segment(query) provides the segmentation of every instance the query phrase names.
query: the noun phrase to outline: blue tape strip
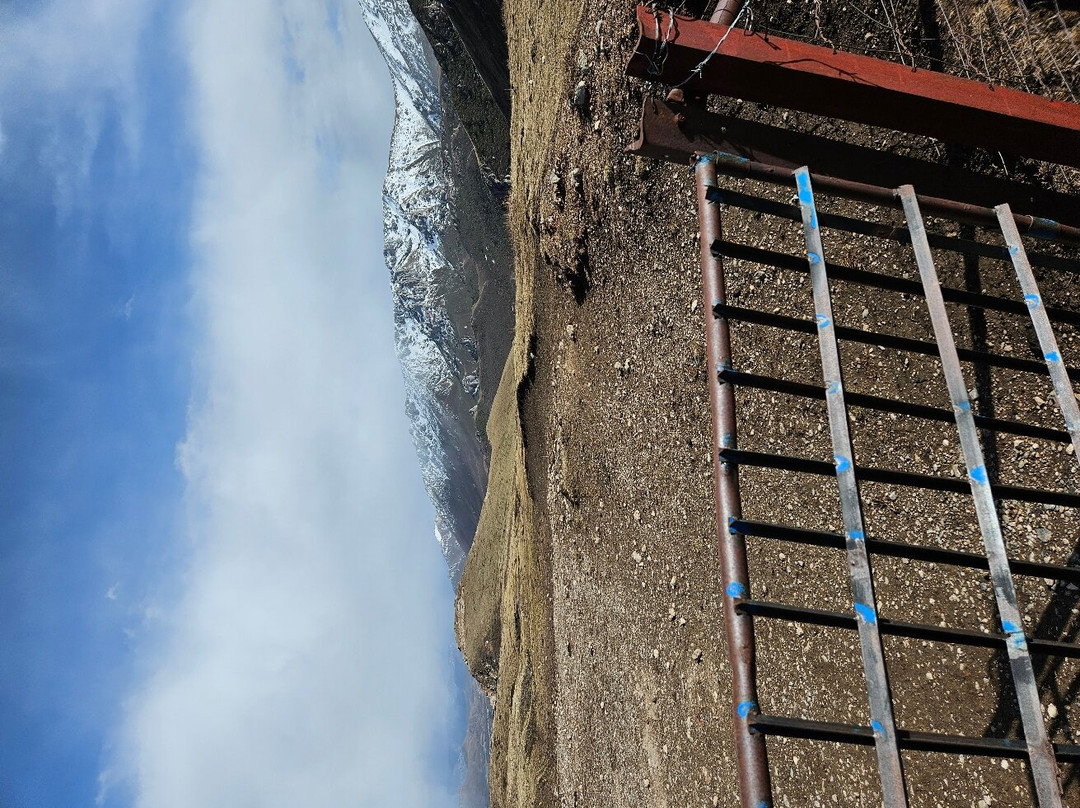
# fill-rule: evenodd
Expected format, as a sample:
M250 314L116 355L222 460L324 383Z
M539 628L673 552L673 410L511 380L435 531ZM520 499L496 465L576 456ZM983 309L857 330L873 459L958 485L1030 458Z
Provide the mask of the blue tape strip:
M811 215L811 228L817 229L818 225L815 206L808 172L802 172L796 175L798 191L798 197L801 203L809 207ZM816 263L816 256L810 260L812 263Z
M971 479L980 484L988 484L988 475L985 466L980 465L971 469L969 473Z
M885 737L886 733L881 723L876 720L871 720L871 727L875 734L879 737Z
M823 314L817 313L814 318L814 322L817 323L818 327L823 329L827 327L830 323L829 318Z
M877 618L876 613L873 607L866 604L855 602L854 608L859 617L872 626L877 623Z
M852 540L857 541L865 541L865 536L864 532L860 530L850 531L848 535Z
M733 598L740 598L744 596L746 591L744 585L738 581L733 581L727 586L726 591L727 595Z
M1029 309L1033 310L1039 307L1040 300L1039 296L1035 294L1029 294L1024 296L1024 300L1027 305Z
M757 709L757 705L756 702L747 700L740 703L737 707L737 712L740 718L746 719L750 712Z
M1044 354L1044 359L1047 361L1056 363L1061 361L1060 354L1054 351L1052 351Z
M836 455L834 458L834 466L835 464L837 475L846 472L851 466L850 460L842 456Z
M955 403L955 405L958 410L962 412L966 412L971 410L971 405L969 401L963 401Z

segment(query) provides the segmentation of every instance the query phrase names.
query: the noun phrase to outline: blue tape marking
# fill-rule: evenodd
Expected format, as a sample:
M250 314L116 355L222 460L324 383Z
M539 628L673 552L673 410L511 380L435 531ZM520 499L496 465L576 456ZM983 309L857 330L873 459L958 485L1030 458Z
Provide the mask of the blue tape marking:
M815 323L817 323L820 329L826 328L830 323L830 319L823 314L817 313L814 318Z
M1022 650L1027 649L1026 640L1022 628L1018 627L1014 624L1008 621L1002 621L1002 625L1003 629L1009 636L1010 641L1015 648Z
M1012 255L1016 255L1019 251L1019 246L1011 243L1008 247L1008 252Z
M961 401L956 404L957 409L962 412L966 412L971 410L971 405L969 401Z
M815 264L820 262L820 258L815 252L807 251L807 257L810 264Z
M840 392L841 386L840 381L833 381L828 384L827 392L831 394L836 394Z
M988 480L987 472L985 466L980 465L971 469L969 473L971 479L980 484L987 484Z
M1045 360L1051 362L1061 362L1060 356L1058 352L1051 351L1043 355Z
M755 701L742 701L737 707L737 712L740 718L746 718L752 710L758 709Z
M1025 304L1026 302L1028 308L1032 310L1036 309L1039 305L1040 299L1038 295L1034 294L1029 294L1024 296Z
M856 612L866 623L873 625L877 623L877 618L875 610L871 606L855 602L854 607Z
M836 455L834 458L834 466L835 464L837 474L846 472L851 466L850 460L842 456Z
M756 808L769 808L769 804L764 800L760 800L755 807Z
M871 720L871 727L874 732L876 736L884 737L885 733L884 729L881 723L875 720Z
M809 183L809 177L807 173L801 173L797 175L798 197L800 202L809 207L811 216L810 224L812 228L817 229L818 225L812 190ZM811 260L816 263L816 258Z
M1053 220L1042 217L1032 217L1032 225L1028 231L1031 235L1052 240L1056 239L1059 233L1059 224Z
M745 587L739 582L733 581L727 586L726 591L727 595L733 598L742 598L745 594Z
M865 535L863 531L859 530L849 532L848 536L855 541L865 541Z

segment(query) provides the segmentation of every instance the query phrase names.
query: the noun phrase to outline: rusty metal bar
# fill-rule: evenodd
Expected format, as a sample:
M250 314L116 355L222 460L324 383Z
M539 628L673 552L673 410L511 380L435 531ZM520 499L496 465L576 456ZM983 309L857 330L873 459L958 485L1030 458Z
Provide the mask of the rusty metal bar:
M1049 100L1032 94L800 42L745 31L641 5L637 9L640 38L626 71L631 75L682 87L700 94L717 93L859 123L875 125L977 147L1080 167L1080 106Z
M749 580L744 537L729 528L730 523L742 517L737 466L722 459L722 451L735 448L737 432L734 387L711 373L709 384L714 446L714 476L721 578L725 593L723 610L729 661L732 673L733 723L741 804L743 808L767 808L772 805L772 789L764 735L750 731L750 719L759 712L756 679L756 650L752 617L736 612L737 603L749 594ZM729 328L726 318L716 312L716 306L724 303L726 296L722 259L712 255L709 245L722 236L719 204L708 201L708 191L716 185L715 160L707 156L699 160L695 168L707 350L709 365L717 371L732 368L732 359Z
M819 211L819 220L823 228L831 229L893 241L902 244L910 244L910 235L905 227L883 224L847 216ZM722 188L716 191L720 201L727 205L792 221L799 221L801 216L797 206ZM928 241L932 247L967 255L1007 261L1012 259L1007 247L938 233L927 233ZM1030 265L1073 273L1080 274L1080 261L1050 254L1027 252Z
M1076 457L1080 458L1080 409L1050 322L1050 310L1044 303L1032 271L1027 254L1008 205L1000 205L996 209L1001 227L1024 297L1053 385L1055 393Z
M883 635L966 646L1005 650L1010 638L1007 634L902 621L879 617L878 622L879 631ZM798 622L803 624L852 630L858 628L858 620L850 614L768 601L744 600L738 606L738 612L758 617ZM1027 642L1032 654L1065 658L1080 658L1080 644L1032 639Z
M881 346L926 356L937 356L937 347L934 343L875 331L869 331L837 325L836 332L840 339L873 346ZM730 319L808 334L814 334L817 328L813 321L752 309L721 304L715 308L718 313ZM959 356L964 361L1047 376L1048 371L1043 362L1011 356L967 349L958 349ZM1066 367L1070 379L1080 380L1080 368Z
M1032 211L1059 221L1080 224L1080 198L1029 184L987 176L915 158L907 157L707 110L700 106L649 97L643 100L637 138L626 150L641 156L689 166L701 154L719 151L789 171L799 168L812 154L814 173L846 180L893 188L906 183L913 184L925 195L947 198L963 187L966 202L990 208L1005 201L1018 212Z
M940 422L955 423L954 413L950 410L867 394L848 392L844 391L849 406L905 415ZM725 370L720 373L721 379L737 386L764 390L823 401L827 395L824 387L732 370ZM1062 443L1070 443L1070 437L1068 432L1015 421L975 415L976 425L980 428Z
M898 209L902 208L896 189L818 174L811 172L811 180L820 191L843 198ZM918 194L917 199L922 210L932 215L981 227L995 228L999 227L997 216L992 208ZM790 188L790 169L749 160L741 156L720 151L715 156L716 173L739 178L749 178ZM1042 239L1080 245L1080 228L1065 225L1049 219L1033 216L1014 214L1014 219L1020 233Z
M1056 763L1043 718L1039 693L999 521L982 450L972 415L966 386L921 213L912 186L902 186L899 191L926 295L926 299L939 349L943 372L955 410L959 437L968 472L975 508L990 566L990 573L1002 627L1010 639L1007 645L1011 671L1026 740L1030 769L1041 808L1061 808L1061 793Z
M891 693L880 634L870 557L866 550L862 508L854 467L854 458L843 386L838 347L824 252L808 169L804 167L795 172L810 274L822 369L826 390L826 401L838 488L845 530L849 577L857 620L863 669L867 690L883 799L887 808L904 808L908 805L903 767L897 745Z
M945 550L937 547L904 543L867 537L866 542L867 548L872 554L988 571L989 563L985 556L964 551ZM765 538L813 546L840 549L845 548L845 538L841 534L824 531L818 531L744 519L732 522L732 528L744 536ZM1021 559L1008 559L1013 574L1080 583L1080 568L1026 561Z
M714 252L724 257L749 261L777 268L803 273L808 272L805 259L792 255L727 241L717 241L710 247ZM835 279L878 289L904 293L921 297L925 294L922 285L917 281L891 275L852 268L840 265L829 264L829 275ZM951 287L942 287L943 298L948 302L1007 313L1028 316L1028 308L1025 302ZM1050 306L1045 308L1045 315L1054 321L1080 326L1080 312Z
M862 482L870 482L962 494L970 494L969 483L963 479L855 465L855 477ZM721 458L728 463L804 473L819 476L835 476L834 463L793 456L734 449L725 449L720 452ZM1023 502L1058 505L1073 508L1080 508L1080 494L997 484L990 487L995 498Z
M921 732L898 729L899 745L904 750L1022 759L1027 756L1023 742L1007 738L983 737L969 737L945 734ZM872 727L759 714L753 719L754 731L780 736L869 746L874 743ZM1080 762L1080 745L1068 744L1054 744L1052 748L1057 759L1066 763Z

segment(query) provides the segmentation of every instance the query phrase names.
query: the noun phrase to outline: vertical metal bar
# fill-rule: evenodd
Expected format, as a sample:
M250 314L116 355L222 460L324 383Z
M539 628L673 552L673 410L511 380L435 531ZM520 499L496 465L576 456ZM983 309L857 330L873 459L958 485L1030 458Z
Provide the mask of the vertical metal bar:
M753 618L736 612L737 603L749 594L745 539L729 527L733 521L742 517L737 465L720 460L720 451L736 447L736 421L734 385L719 378L719 371L732 368L730 334L727 319L713 314L716 304L725 302L725 282L722 260L712 255L710 246L721 234L719 203L709 201L709 188L716 188L716 172L713 157L709 155L698 160L695 171L700 235L703 295L714 443L714 473L718 540L722 581L725 593L723 609L729 660L732 672L733 722L742 808L769 808L772 804L772 791L764 735L751 731L749 720L760 712L757 701L755 644Z
M802 167L795 172L811 279L828 414L840 501L844 522L850 581L859 632L863 668L866 681L882 791L886 808L907 808L907 799L903 768L897 741L891 694L879 629L870 558L867 552L860 497L857 483L842 376L823 246L808 168Z
M1080 410L1043 302L1024 246L1009 205L1003 204L994 208L1028 309L1053 385L1058 403L1074 448L1074 455L1080 460Z
M939 350L943 370L954 407L961 446L963 452L1003 630L1008 636L1007 649L1025 737L1031 773L1035 786L1038 804L1042 808L1061 808L1062 804L1057 765L1043 719L1039 694L1001 530L965 383L926 232L914 190L908 185L899 189Z

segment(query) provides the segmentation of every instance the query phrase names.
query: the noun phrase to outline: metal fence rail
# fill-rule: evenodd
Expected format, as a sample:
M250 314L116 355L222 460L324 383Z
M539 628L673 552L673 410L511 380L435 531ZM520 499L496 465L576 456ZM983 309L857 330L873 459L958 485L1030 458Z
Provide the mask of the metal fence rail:
M1080 568L1010 557L998 512L1009 500L1080 509L1080 495L1066 491L1001 483L984 454L984 441L998 434L1029 437L1071 447L1080 458L1080 410L1072 387L1080 368L1067 366L1052 326L1080 327L1080 312L1044 302L1032 266L1046 272L1080 273L1080 262L1049 250L1028 252L1020 236L1075 241L1071 227L1040 227L1036 218L1014 216L1006 204L990 209L939 199L921 200L910 185L894 190L817 177L805 167L794 172L754 164L732 155L716 154L700 158L695 166L704 289L714 431L718 533L725 598L724 611L734 689L734 718L743 808L770 807L773 797L766 737L773 736L874 747L883 802L888 807L909 805L901 750L1018 759L1027 765L1036 806L1061 807L1061 765L1080 763L1080 745L1051 743L1042 703L1046 669L1065 659L1080 659L1080 644L1036 637L1026 630L1014 583L1016 575L1069 583L1080 582ZM889 672L890 659L883 635L1005 652L1020 715L1017 737L984 737L912 731L896 725ZM857 632L869 707L867 726L771 714L758 699L754 619L788 621ZM991 631L879 617L873 566L875 556L987 571L992 582L998 627ZM977 518L984 551L976 553L866 535L860 483L877 483L966 496ZM802 606L751 596L747 540L779 541L847 551L851 611ZM857 464L849 427L850 406L954 426L962 451L967 479ZM833 463L787 454L739 449L737 442L736 390L766 391L826 404ZM743 518L739 479L740 466L834 478L844 533ZM844 389L843 344L874 346L939 360L951 409ZM973 411L962 363L1050 377L1061 416L1060 422L1033 424ZM740 323L816 336L822 384L738 370L732 364L731 324ZM876 291L897 292L924 303L933 328L933 341L836 325L830 279ZM804 318L728 303L723 259L735 259L809 275L813 305ZM993 312L1005 317L1030 318L1043 356L1037 360L955 343L947 305ZM830 262L822 229L909 245L919 281ZM721 206L803 224L805 257L725 240L720 221ZM954 288L940 283L934 251L1012 262L1019 292ZM818 210L815 192L904 210L906 227ZM797 191L797 204L787 204L720 187L718 174L787 185ZM920 207L949 220L996 226L1005 246L974 238L974 230L958 235L929 232Z

